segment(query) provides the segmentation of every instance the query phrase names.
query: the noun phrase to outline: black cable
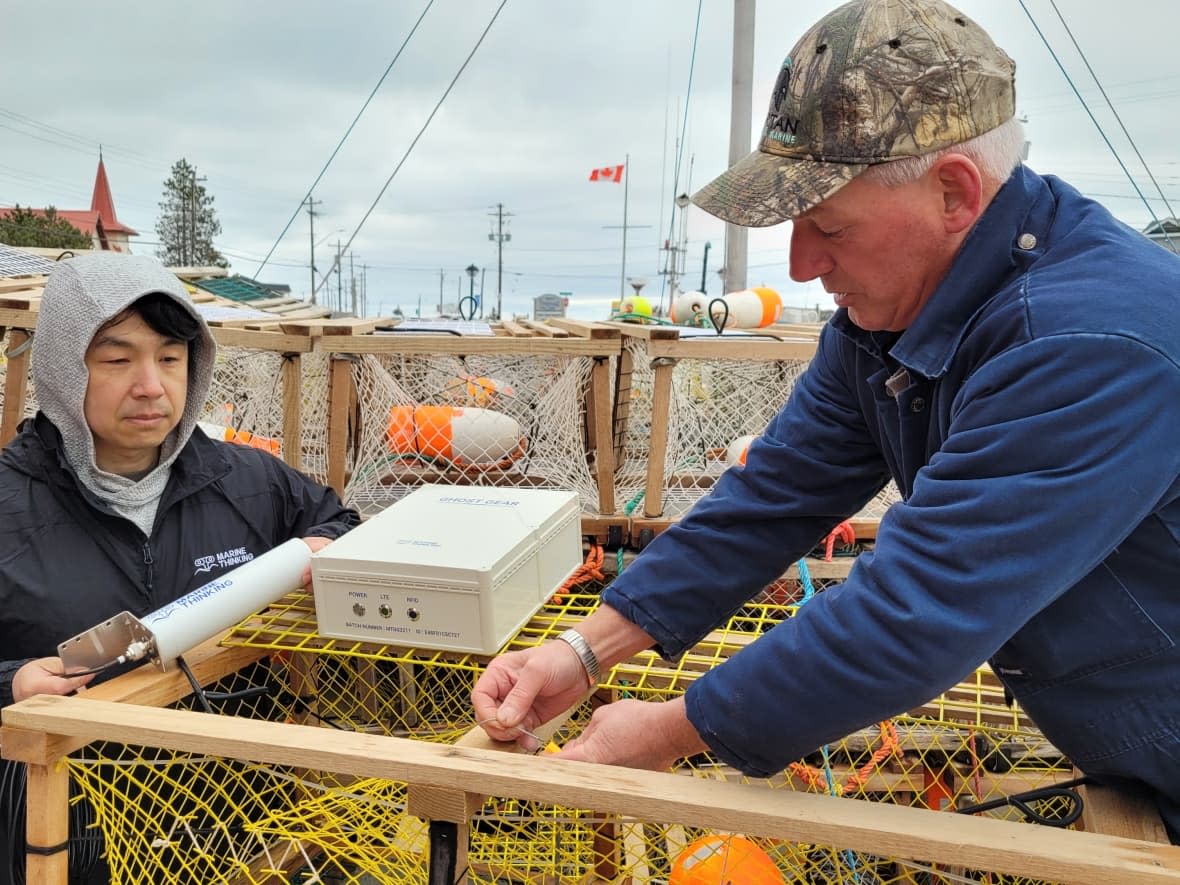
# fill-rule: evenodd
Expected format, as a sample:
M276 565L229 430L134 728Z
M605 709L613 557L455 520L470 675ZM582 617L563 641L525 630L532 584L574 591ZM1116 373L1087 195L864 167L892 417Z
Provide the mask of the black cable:
M182 656L178 655L177 659L177 664L188 680L193 690L194 697L196 697L204 712L212 714L214 712L211 706L203 688Z
M114 667L127 662L116 659L95 667L67 672L52 672L51 675L61 678L70 678L101 673Z
M176 658L179 667L188 680L195 696L203 711L211 714L215 713L210 702L221 703L238 700L250 700L271 695L271 689L269 684L247 686L246 688L231 692L209 691L202 687L182 655Z
M729 303L721 297L711 299L706 308L706 313L711 324L717 334L721 335L728 323L730 312ZM722 315L720 321L713 315L713 309L715 305L720 306Z
M1065 828L1080 818L1084 809L1084 800L1074 788L1094 782L1090 777L1082 777L1057 783L1051 786L1022 792L954 809L958 814L975 814L1004 807L1012 807L1018 810L1025 818L1027 822L1060 828ZM1030 803L1053 799L1065 800L1068 804L1068 811L1057 817L1052 817L1035 810Z

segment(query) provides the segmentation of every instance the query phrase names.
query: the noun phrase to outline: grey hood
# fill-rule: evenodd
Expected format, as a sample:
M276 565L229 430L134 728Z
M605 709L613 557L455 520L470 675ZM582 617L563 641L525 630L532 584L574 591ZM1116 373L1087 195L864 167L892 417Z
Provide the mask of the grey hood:
M32 376L38 407L61 432L67 457L82 482L122 512L159 500L172 463L188 440L205 405L214 369L216 345L203 318L196 310L182 282L152 257L103 252L62 261L50 272L41 302L32 352ZM143 296L153 293L168 295L200 322L200 333L191 346L186 406L179 423L163 443L157 467L138 482L101 471L96 464L93 437L83 415L88 376L84 354L99 328Z

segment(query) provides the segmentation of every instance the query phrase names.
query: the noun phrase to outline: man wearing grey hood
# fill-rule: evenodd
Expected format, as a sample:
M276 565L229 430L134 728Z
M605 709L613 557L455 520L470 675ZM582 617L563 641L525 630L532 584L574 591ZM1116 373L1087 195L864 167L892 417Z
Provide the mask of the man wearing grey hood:
M94 678L62 675L56 644L120 612L146 614L291 538L301 537L316 551L360 522L356 512L343 506L336 494L261 450L211 440L195 429L214 373L215 342L179 280L151 258L102 253L61 262L49 275L41 304L32 360L33 383L40 411L0 455L0 613L0 707L36 694L67 694ZM0 884L11 864L0 863Z

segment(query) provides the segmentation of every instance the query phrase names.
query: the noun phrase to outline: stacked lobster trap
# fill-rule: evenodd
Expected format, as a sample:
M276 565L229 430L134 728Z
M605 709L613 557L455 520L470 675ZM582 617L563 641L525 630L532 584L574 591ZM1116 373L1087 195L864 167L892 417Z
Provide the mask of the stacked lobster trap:
M785 402L816 351L821 324L774 325L760 330L729 330L721 334L698 328L620 323L624 336L617 378L615 435L617 495L629 513L648 519L678 519L709 491L723 471L743 457L744 448L752 437L760 434ZM858 516L875 521L898 495L891 484Z
M701 795L740 796L738 806L754 810L779 793L814 793L828 798L816 821L856 805L916 807L941 811L935 819L957 817L956 811L994 818L1072 825L1078 808L1069 790L1058 786L1074 776L1069 765L1004 698L999 685L986 669L928 704L824 747L770 779L749 779L705 753L682 760L663 789L678 815L578 802L577 771L566 771L566 802L540 801L525 791L498 795L479 779L460 782L470 801L456 808L421 798L423 787L410 780L336 771L315 756L356 734L444 747L466 747L481 736L468 699L488 658L319 637L311 598L300 591L235 626L220 644L234 666L255 662L214 682L204 694L215 713L317 727L300 732L299 764L237 761L217 753L147 748L134 742L89 744L68 754L72 784L70 849L79 866L103 854L114 880L126 883L263 882L431 883L432 816L462 820L463 864L451 880L478 883L794 883L1031 883L1058 879L1020 874L1007 859L1008 874L991 873L986 851L934 854L941 862L913 861L888 850L933 824L924 820L870 850L814 835L800 839L785 818L778 836L735 813L721 824ZM692 681L783 621L848 570L840 564L811 563L810 577L794 568L778 582L777 602L751 602L674 664L644 652L615 667L551 737L559 746L579 734L597 706L623 697L652 701L677 698ZM591 579L557 594L507 646L525 648L548 640L595 608L602 582ZM223 715L201 728L230 739L246 726ZM619 769L620 793L635 788L630 774ZM1028 844L1030 870L1041 869L1032 836ZM206 701L189 697L181 705L200 710ZM380 756L383 743L365 743L372 756ZM460 767L467 755L444 756Z
M609 436L610 369L619 354L619 335L609 330L570 331L540 324L485 324L473 334L468 323L464 335L380 327L377 321L342 320L283 324L280 331L216 328L213 332L222 344L217 387L209 402L234 403L235 427L262 438L280 436L284 458L334 488L366 517L380 511L423 483L564 489L576 492L586 513L614 510L601 479L611 480L610 445L598 443ZM303 365L285 375L293 358Z
M822 809L907 807L954 812L1077 826L1069 763L1005 699L987 669L926 705L822 748L772 778L751 780L704 753L684 760L645 805L629 779L604 800L597 789L532 785L527 760L503 753L518 789L486 790L490 774L448 792L467 798L456 804L434 798L442 773L422 785L364 760L344 767L329 749L358 737L369 757L383 757L386 738L452 750L437 771L465 764L460 748L480 743L469 695L488 657L325 638L318 633L312 597L300 592L243 621L193 662L201 692L172 676L136 671L86 692L90 699L116 698L133 718L146 703L212 712L207 743L129 724L115 738L30 741L20 725L27 701L5 713L4 753L30 762L30 778L4 783L10 809L27 795L37 830L16 838L39 847L67 840L69 866L79 872L102 861L122 883L432 883L433 819L458 822L464 881L494 885L513 883L895 883L1076 881L1074 866L1053 860L1035 838L1001 857L937 847L923 833L929 819L870 840L864 827L812 826L779 809L772 798L805 792L826 798ZM230 440L263 446L341 493L345 501L370 516L425 482L569 489L578 493L587 537L596 519L665 522L684 514L717 480L733 440L763 430L815 352L816 328L782 328L765 335L706 336L618 323L500 323L483 334L381 330L375 320L261 322L230 319L213 328L220 352L203 419ZM673 665L645 652L615 667L552 737L558 746L577 736L598 705L622 698L669 700L848 573L852 557L795 567ZM21 281L13 300L0 303L7 339L3 443L36 404L27 379L27 338L35 325L38 279ZM544 643L593 609L609 575L587 566L509 641L508 649ZM228 750L236 734L260 722L313 727L258 745ZM1104 842L1082 848L1110 870L1131 869ZM61 871L52 857L32 853L29 869ZM46 811L68 796L65 824ZM536 759L539 784L547 768L543 754Z

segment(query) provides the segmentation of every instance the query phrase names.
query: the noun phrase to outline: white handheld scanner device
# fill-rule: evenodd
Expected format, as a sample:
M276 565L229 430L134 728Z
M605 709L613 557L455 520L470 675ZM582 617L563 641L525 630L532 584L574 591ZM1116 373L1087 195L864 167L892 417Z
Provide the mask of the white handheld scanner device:
M303 540L293 538L142 618L125 611L59 645L58 651L66 672L77 669L95 669L108 664L139 660L149 656L163 671L180 655L232 626L245 617L276 601L301 584L301 577L310 564L312 551Z

